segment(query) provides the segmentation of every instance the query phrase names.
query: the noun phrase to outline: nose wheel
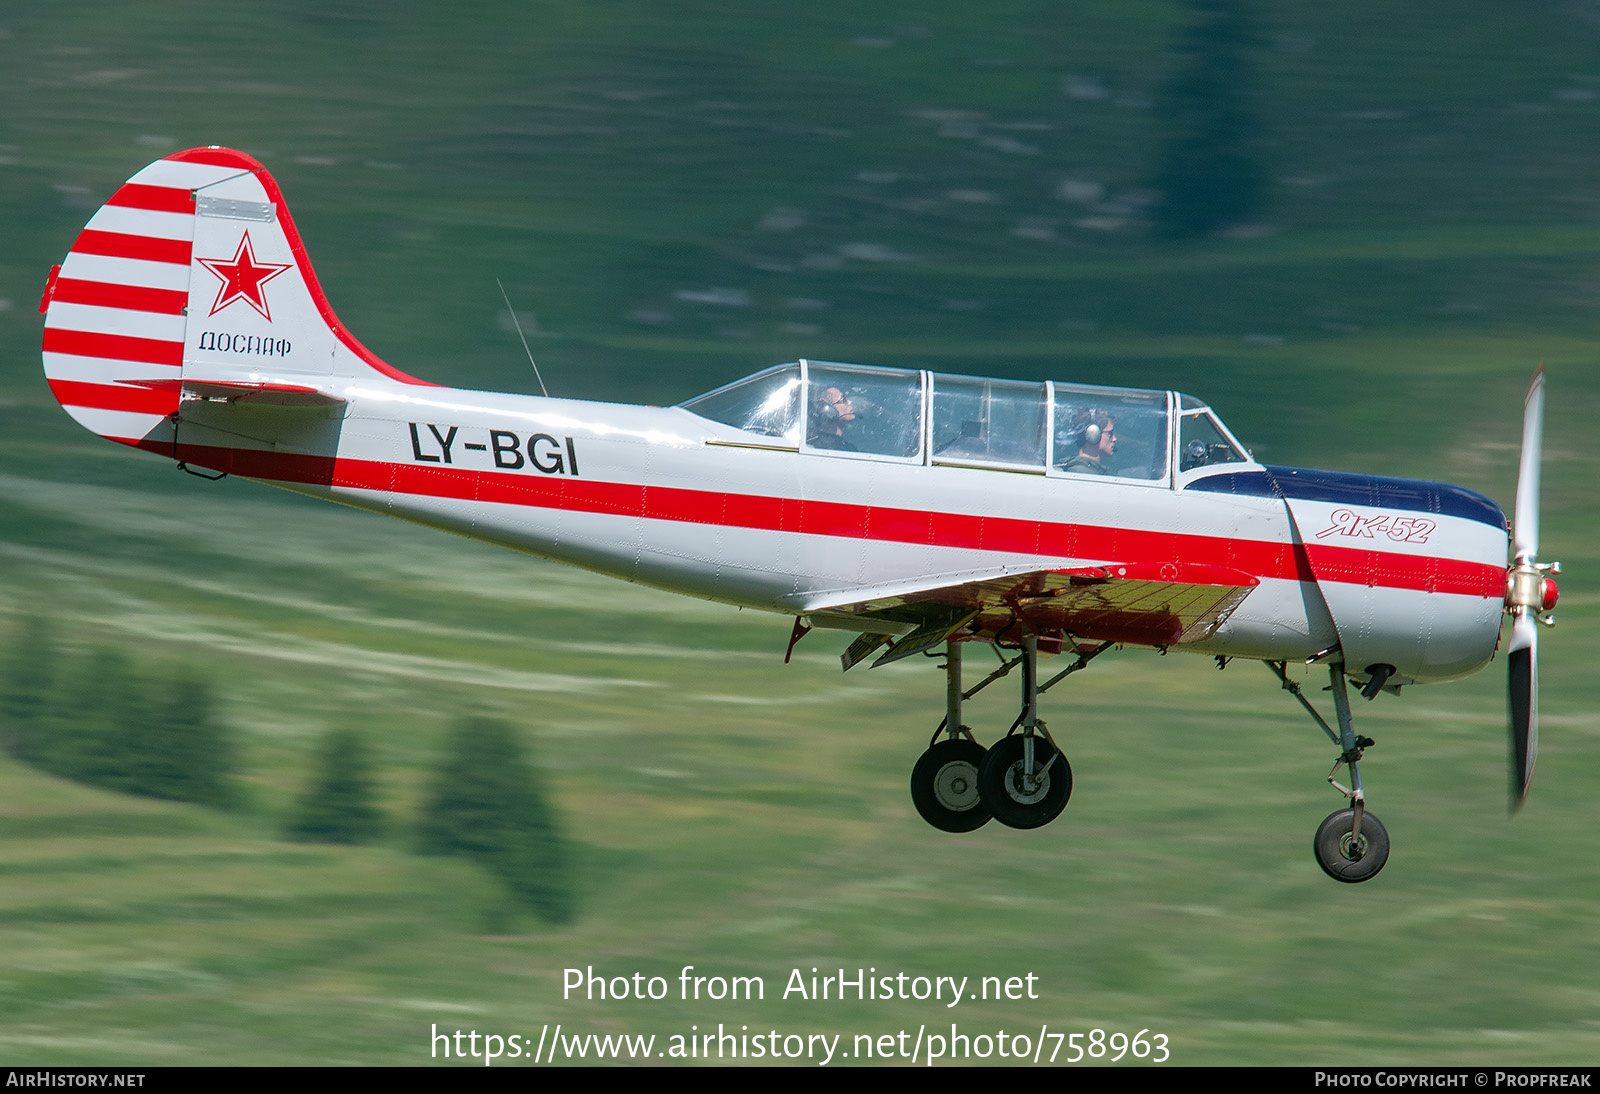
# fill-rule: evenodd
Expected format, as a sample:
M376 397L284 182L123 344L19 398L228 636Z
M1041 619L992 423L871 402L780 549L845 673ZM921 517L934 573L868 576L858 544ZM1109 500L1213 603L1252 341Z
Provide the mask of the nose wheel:
M1367 880L1378 873L1387 861L1390 847L1388 835L1384 827L1373 814L1353 808L1346 808L1329 815L1319 827L1314 838L1314 852L1320 867L1333 879L1348 883L1357 883ZM1358 811L1362 813L1357 830L1356 823Z

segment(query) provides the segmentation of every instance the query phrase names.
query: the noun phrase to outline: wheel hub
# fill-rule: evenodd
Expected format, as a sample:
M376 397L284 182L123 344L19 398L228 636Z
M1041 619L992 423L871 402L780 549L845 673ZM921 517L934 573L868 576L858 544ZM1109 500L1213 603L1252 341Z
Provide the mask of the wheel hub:
M971 808L978 803L977 774L976 766L962 761L945 764L935 777L934 784L935 795L940 804L953 811L963 811Z
M1048 794L1050 787L1050 777L1047 770L1031 776L1026 770L1024 762L1019 760L1008 771L1006 782L1008 795L1018 803L1031 805L1044 799Z

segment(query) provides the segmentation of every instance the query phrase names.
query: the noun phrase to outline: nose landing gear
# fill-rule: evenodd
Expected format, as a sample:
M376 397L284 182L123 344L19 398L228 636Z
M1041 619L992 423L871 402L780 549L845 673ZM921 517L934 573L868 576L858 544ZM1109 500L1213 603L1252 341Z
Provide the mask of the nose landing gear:
M1328 782L1351 802L1351 806L1332 813L1319 825L1312 846L1319 866L1330 878L1347 883L1360 883L1374 877L1386 864L1390 847L1388 833L1377 817L1366 810L1359 765L1365 749L1374 745L1373 739L1354 733L1344 662L1335 660L1329 664L1331 688L1340 729L1336 734L1306 698L1298 685L1288 679L1284 662L1266 663L1341 751L1328 777ZM1334 778L1342 765L1350 768L1351 787L1345 787ZM1369 686L1370 696L1376 695L1378 689Z

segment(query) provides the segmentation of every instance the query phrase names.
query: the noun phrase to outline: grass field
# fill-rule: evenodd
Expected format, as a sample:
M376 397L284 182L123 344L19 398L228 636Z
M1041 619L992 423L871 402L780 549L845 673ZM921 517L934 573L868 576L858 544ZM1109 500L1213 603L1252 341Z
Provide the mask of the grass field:
M1177 247L1156 242L1138 222L1179 5L925 5L889 20L829 4L781 22L720 4L498 6L489 15L325 1L196 12L187 4L68 5L0 12L0 230L0 636L29 613L53 617L69 650L111 643L157 671L190 666L211 680L244 747L247 807L229 814L94 791L0 760L0 1064L428 1063L431 1027L537 1037L546 1022L571 1032L685 1034L692 1027L854 1035L930 1029L1164 1032L1175 1064L1592 1064L1600 1055L1599 712L1587 655L1596 652L1596 333L1600 84L1589 4L1499 19L1496 6L1429 3L1348 11L1282 4L1262 19L1258 102L1274 184L1259 225ZM1263 668L1126 649L1049 695L1044 716L1067 738L1078 786L1063 820L1045 830L942 836L918 820L905 781L943 706L932 662L838 674L839 635L812 634L783 666L787 620L675 598L232 480L209 485L90 437L58 411L40 377L34 297L93 207L147 160L213 141L257 154L279 177L335 306L355 333L397 366L434 381L519 391L535 387L493 283L502 276L556 394L667 403L794 356L1193 390L1268 461L1454 480L1511 505L1523 384L1541 358L1551 371L1542 555L1568 564L1558 628L1543 635L1543 743L1533 802L1513 823L1504 819L1504 669L1362 706L1367 788L1395 843L1384 874L1365 886L1336 886L1312 862L1310 834L1333 807L1327 743ZM464 863L411 855L410 829L454 718L474 711L522 725L581 861L577 921L557 929L509 912L490 878ZM372 849L290 845L277 835L325 728L358 726L375 746L392 836ZM782 999L791 969L1038 978L1039 1000L939 1004ZM664 976L674 997L658 1002L562 1000L562 969ZM677 1000L681 966L765 979L762 1001ZM999 684L972 705L991 736L1012 719L1012 690Z

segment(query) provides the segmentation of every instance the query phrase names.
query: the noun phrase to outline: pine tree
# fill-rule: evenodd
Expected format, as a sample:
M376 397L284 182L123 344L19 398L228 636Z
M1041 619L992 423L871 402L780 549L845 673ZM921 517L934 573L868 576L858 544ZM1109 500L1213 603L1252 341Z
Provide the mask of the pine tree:
M17 758L56 775L119 791L221 807L236 803L237 791L229 777L236 763L236 750L226 728L215 717L211 688L186 674L160 682L154 689L123 651L97 647L61 668L57 663L55 640L47 624L37 618L24 623L6 656L0 682L0 743Z
M318 751L317 768L313 781L286 830L288 837L297 841L354 844L371 842L380 836L383 828L383 816L376 803L370 755L364 740L355 730L338 727L325 736Z
M216 715L212 689L202 681L182 673L163 683L158 701L150 704L143 720L129 728L127 753L128 775L134 792L156 797L193 802L216 807L235 805L238 792L229 777L236 764L236 747Z
M90 784L130 792L140 792L137 756L140 751L137 739L149 715L145 691L127 656L119 650L103 647L92 650L65 674L65 684L55 702L33 754L22 757L53 773Z
M573 914L567 849L554 812L512 727L499 719L472 717L458 723L447 760L439 772L421 827L420 847L423 853L463 855L480 863L501 879L518 901L548 922L567 922Z

